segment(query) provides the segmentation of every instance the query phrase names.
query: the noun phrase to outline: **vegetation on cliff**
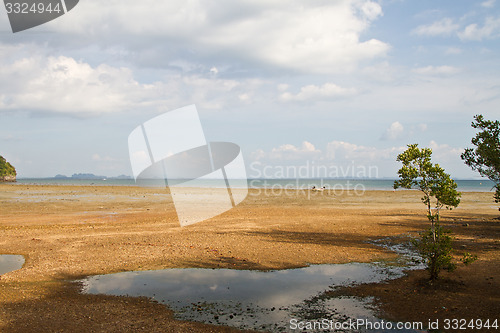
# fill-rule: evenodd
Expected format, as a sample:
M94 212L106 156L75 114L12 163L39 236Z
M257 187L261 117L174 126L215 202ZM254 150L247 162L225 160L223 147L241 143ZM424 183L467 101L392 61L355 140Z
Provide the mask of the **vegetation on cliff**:
M0 181L15 181L17 173L14 167L8 162L6 160L4 157L0 156Z

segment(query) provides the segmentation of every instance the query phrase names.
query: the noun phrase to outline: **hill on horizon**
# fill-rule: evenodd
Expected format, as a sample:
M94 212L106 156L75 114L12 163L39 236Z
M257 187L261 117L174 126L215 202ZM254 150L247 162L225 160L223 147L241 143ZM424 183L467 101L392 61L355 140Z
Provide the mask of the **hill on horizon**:
M6 160L3 156L0 155L0 181L16 181L17 172L16 171L14 167L8 162Z

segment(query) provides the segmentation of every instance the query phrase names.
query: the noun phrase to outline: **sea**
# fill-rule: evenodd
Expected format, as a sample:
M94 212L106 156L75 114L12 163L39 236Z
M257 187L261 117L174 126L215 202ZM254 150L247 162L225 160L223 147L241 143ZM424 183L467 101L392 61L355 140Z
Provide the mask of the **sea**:
M318 179L308 178L306 179L231 179L229 182L232 188L243 188L247 187L251 188L286 189L310 189L314 187L335 190L361 190L365 191L376 190L384 191L393 190L394 179L377 178L363 179L356 178L352 179L341 179L337 178L333 179ZM91 179L63 178L18 178L15 184L22 185L69 185L92 186L137 186L136 182L132 179L119 179L115 178ZM495 184L491 181L486 179L459 179L455 180L458 190L465 192L493 192ZM211 188L224 187L224 181L213 179L198 179L196 182L196 187L204 187ZM175 184L182 186L182 181L177 180Z

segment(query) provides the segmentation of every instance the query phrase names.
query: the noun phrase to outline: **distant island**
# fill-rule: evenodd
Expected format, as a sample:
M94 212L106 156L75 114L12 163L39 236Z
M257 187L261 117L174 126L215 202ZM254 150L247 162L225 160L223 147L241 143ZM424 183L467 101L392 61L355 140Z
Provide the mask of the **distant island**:
M109 177L100 175L96 175L91 173L77 173L79 174L74 174L70 177L66 176L67 175L58 174L53 178L56 179L73 179L90 180L94 180L113 179L131 179L132 177L124 175L122 175L114 177Z
M6 160L3 156L0 156L0 182L15 182L16 180L17 173L14 167L8 162Z

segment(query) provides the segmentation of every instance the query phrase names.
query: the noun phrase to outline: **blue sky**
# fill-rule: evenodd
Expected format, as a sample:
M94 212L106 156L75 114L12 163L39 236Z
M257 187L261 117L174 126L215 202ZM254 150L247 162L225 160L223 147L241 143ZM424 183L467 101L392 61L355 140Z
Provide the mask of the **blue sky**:
M92 173L111 176L132 174L128 154L127 137L135 127L156 115L191 104L197 105L207 140L235 142L241 146L247 167L320 165L332 168L376 167L378 177L395 177L398 166L394 158L410 142L433 148L433 158L457 179L479 177L460 160L460 154L475 133L470 124L474 115L480 113L490 119L500 119L500 1L411 1L397 0L219 1L110 1L82 0L71 12L45 25L12 34L4 7L0 9L0 153L17 167L19 177L49 177L57 174Z

